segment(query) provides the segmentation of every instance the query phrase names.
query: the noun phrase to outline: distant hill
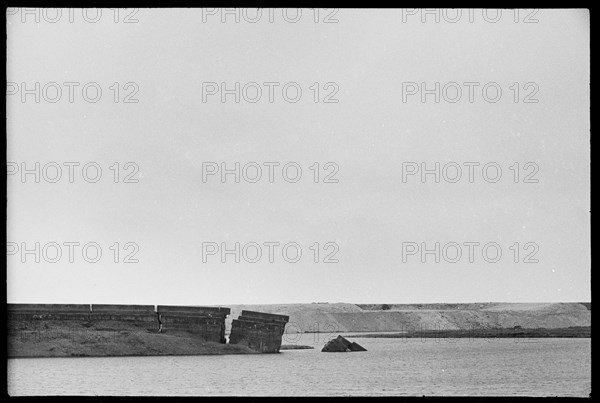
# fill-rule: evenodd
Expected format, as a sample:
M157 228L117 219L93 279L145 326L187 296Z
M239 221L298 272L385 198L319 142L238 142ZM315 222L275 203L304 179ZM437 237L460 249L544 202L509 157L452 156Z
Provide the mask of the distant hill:
M231 309L231 316L226 320L227 332L231 327L231 319L237 317L242 309L289 315L290 320L286 328L287 333L322 332L328 333L349 332L377 332L468 329L491 328L512 328L519 326L524 329L539 328L555 329L577 326L591 326L591 303L488 303L444 304L361 304L339 303L285 304L261 305L228 305Z

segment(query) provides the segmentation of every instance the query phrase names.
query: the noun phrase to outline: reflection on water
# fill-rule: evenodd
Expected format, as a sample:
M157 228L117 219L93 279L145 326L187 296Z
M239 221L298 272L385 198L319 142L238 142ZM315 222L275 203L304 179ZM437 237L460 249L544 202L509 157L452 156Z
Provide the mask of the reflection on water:
M315 344L315 350L286 350L279 354L208 356L74 358L12 359L8 361L8 390L11 395L171 395L175 396L196 395L470 395L587 396L591 390L591 339L392 339L354 338L367 352L343 353L321 353L320 348L325 342L323 335L303 334L296 337L288 336L285 344Z

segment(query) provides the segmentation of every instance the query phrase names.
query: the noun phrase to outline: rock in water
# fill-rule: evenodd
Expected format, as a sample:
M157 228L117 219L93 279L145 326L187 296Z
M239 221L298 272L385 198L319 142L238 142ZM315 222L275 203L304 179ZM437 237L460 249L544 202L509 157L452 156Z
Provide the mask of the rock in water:
M352 342L349 348L350 348L350 351L367 351L366 349L355 342Z
M324 352L340 352L361 351L367 351L367 350L355 342L351 342L346 339L340 335L335 339L333 339L326 343L321 351Z
M340 336L338 336L338 338L330 340L330 341L325 344L321 351L324 352L343 352L350 351L348 347L349 347L350 343L347 340Z

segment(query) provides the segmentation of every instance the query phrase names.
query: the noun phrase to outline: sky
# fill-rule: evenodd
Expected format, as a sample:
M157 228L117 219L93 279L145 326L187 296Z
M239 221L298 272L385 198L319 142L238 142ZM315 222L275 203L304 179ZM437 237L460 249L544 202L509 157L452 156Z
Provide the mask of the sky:
M587 10L461 10L318 10L275 10L171 9L70 10L8 9L7 20L7 300L13 303L115 303L208 305L328 302L387 303L466 302L557 302L590 301L590 61L589 14ZM232 173L221 176L222 167L232 171L239 162L239 184ZM221 256L222 248L235 251Z

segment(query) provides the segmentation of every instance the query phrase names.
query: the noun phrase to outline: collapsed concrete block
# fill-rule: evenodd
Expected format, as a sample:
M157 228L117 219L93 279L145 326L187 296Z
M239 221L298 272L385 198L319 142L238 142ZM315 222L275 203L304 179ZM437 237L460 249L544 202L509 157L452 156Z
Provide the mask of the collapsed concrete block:
M324 352L342 352L363 351L367 351L365 348L354 342L349 341L340 335L335 339L333 339L326 343L321 351Z
M278 353L281 346L283 333L289 317L285 315L279 315L243 310L240 316L232 321L232 326L229 340L229 344L243 344L258 352L267 353Z

